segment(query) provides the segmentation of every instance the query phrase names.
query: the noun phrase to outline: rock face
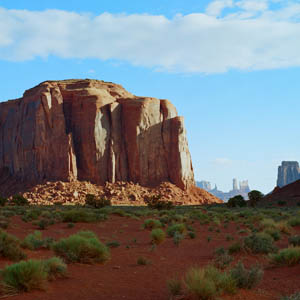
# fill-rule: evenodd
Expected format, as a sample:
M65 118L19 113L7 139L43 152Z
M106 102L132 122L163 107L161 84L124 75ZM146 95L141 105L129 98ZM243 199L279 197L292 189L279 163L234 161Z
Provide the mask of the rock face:
M185 131L183 118L178 116L176 109L169 101L135 96L128 92L119 85L95 80L65 80L63 81L47 81L25 92L23 98L0 103L0 171L5 170L12 176L20 180L35 183L43 181L64 181L83 180L102 185L106 182L129 181L146 186L155 186L164 181L169 181L182 189L187 188L194 185L194 175Z
M300 179L300 172L299 165L297 161L283 161L281 165L281 166L278 167L278 171L277 184L278 187L282 187L296 181Z

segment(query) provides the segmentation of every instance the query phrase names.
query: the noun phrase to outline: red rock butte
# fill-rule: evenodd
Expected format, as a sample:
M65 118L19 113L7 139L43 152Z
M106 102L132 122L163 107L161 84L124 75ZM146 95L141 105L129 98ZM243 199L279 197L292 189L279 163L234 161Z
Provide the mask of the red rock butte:
M187 141L183 117L179 117L175 107L167 100L162 100L154 98L134 96L119 85L102 81L85 79L80 80L46 81L33 88L26 91L22 98L0 103L0 172L6 170L13 177L25 182L37 183L46 181L89 181L96 184L102 185L106 182L129 181L150 187L158 185L162 182L169 181L182 189L186 189L195 184L192 164Z

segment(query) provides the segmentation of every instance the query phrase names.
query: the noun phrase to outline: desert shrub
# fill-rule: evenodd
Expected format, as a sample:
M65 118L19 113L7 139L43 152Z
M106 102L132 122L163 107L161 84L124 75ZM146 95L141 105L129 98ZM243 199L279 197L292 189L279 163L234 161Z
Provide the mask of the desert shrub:
M40 230L44 230L50 225L48 220L46 219L42 219L40 220L36 223Z
M214 224L219 226L221 223L221 222L219 218L215 216L215 217L212 218L212 221Z
M2 206L2 207L6 205L7 201L8 201L7 198L5 198L0 196L0 206Z
M29 260L27 261L22 261L18 263L11 265L7 266L1 271L2 279L2 286L4 291L8 293L24 292L28 292L37 289L42 290L40 289L45 289L47 279L48 275L46 270L41 260Z
M32 220L37 220L39 217L41 213L39 210L34 209L30 209L29 211L28 209L22 217L22 220L25 222L34 221Z
M180 242L184 239L184 235L181 233L177 231L176 231L173 236L173 243L177 246L179 246Z
M47 280L52 280L58 277L65 277L66 275L67 267L61 259L56 257L53 257L46 260L34 260L22 261L18 263L5 267L1 272L2 280L1 284L3 289L6 293L28 292L34 290L42 290L46 288L46 284Z
M267 228L262 232L269 235L276 241L280 240L281 236L280 231L278 229L274 228Z
M14 195L12 198L11 203L14 205L21 206L28 205L29 203L27 199L21 195Z
M280 300L300 300L300 292L297 292L289 296L285 296L280 298Z
M190 218L194 220L199 220L199 221L201 225L208 224L210 220L209 216L201 211L193 210L190 214Z
M72 235L67 238L64 238L54 243L52 247L55 253L69 263L75 262L88 263L102 263L106 261L110 258L110 253L108 248L100 242L98 238L94 234L90 232L79 232L79 233Z
M5 217L0 215L0 228L3 229L7 229L9 225L9 219L8 219Z
M293 245L294 246L300 246L300 236L298 235L294 236L293 236L289 238L289 244Z
M242 262L238 262L235 267L231 269L230 273L232 277L235 281L237 285L238 288L241 288L250 289L256 286L261 280L263 276L263 271L261 267L257 265L252 267L251 268L247 270L244 266Z
M292 248L288 248L280 250L278 253L274 254L270 254L269 256L271 263L283 265L289 265L289 266L297 264L300 262L300 247L296 247Z
M17 261L25 258L26 256L25 254L20 247L20 241L15 237L1 230L0 231L0 256L7 258L14 261Z
M52 218L52 215L50 211L43 211L40 215L41 217L49 219Z
M291 218L288 222L288 225L293 226L291 227L300 226L300 216L295 217Z
M44 243L41 232L37 231L34 232L34 233L27 235L21 244L22 247L25 248L32 250L35 250L41 248L44 244Z
M262 233L257 233L259 234L253 234L244 238L244 248L256 254L259 253L267 254L273 252L277 250L273 243L273 239L270 235Z
M196 233L194 231L190 231L189 230L188 235L191 239L195 239L196 237Z
M170 293L173 296L181 295L183 291L182 283L180 279L177 278L179 277L174 277L167 280L167 286Z
M54 241L53 238L45 238L45 240L42 236L42 233L38 231L35 231L34 233L27 235L21 244L22 247L28 249L32 250L36 250L40 248L45 248L49 249L51 245Z
M154 219L147 219L144 221L143 228L148 229L152 229L159 228L163 227L162 223L158 220Z
M229 254L233 254L241 252L243 249L243 247L241 243L240 242L236 242L234 243L228 247L228 252Z
M186 231L186 227L185 224L181 223L179 224L174 224L168 227L167 230L167 235L170 237L174 237L175 233L177 232L181 234L182 234Z
M43 265L44 268L47 273L47 279L49 280L53 280L59 277L66 277L67 270L67 266L60 257L53 257L42 261Z
M265 218L261 220L260 223L260 227L265 228L274 228L276 227L276 223L273 219L267 218Z
M138 265L146 265L151 264L151 261L147 259L144 257L138 257L137 262Z
M198 299L215 299L215 297L225 292L231 294L235 293L236 289L236 283L232 278L230 274L221 272L212 266L208 266L208 267L201 269L193 267L188 270L184 278L184 283L189 293L194 296Z
M96 197L96 196L92 194L88 194L86 195L86 199L85 201L86 205L93 206L91 207L98 208L102 208L106 206L111 206L111 201L105 197L101 198L102 197Z
M107 242L106 245L107 247L112 248L116 248L120 246L120 243L117 241L110 241L112 242Z
M214 265L218 268L220 269L224 269L233 261L233 257L229 255L228 250L224 249L224 247L219 247L221 248L217 248L215 251Z
M288 203L287 202L283 200L280 200L276 203L280 206L284 206Z
M214 299L217 295L217 291L215 283L211 279L207 278L206 274L204 269L192 268L190 268L187 272L184 278L184 282L188 292L199 299L207 300L212 299Z
M147 205L150 209L167 210L174 208L174 206L173 202L165 200L161 200L162 196L160 195L153 195L151 196L146 196L144 200Z
M280 221L280 222L276 224L276 228L282 233L287 234L291 234L291 228L287 221Z
M252 191L248 193L249 201L250 206L255 207L263 197L264 196L261 192L256 190L252 190Z
M248 204L247 203L244 199L243 196L239 195L235 196L229 199L227 203L226 202L227 207L231 208L238 207L244 207Z
M96 214L85 210L79 209L73 209L68 211L62 212L62 218L63 222L74 223L80 222L84 222L88 223L93 222L104 220L105 218L103 214Z
M209 265L205 267L205 276L211 279L215 284L219 295L220 294L225 293L230 294L234 294L236 291L236 283L229 272L223 272L214 267L214 266Z
M166 235L164 231L162 229L158 228L151 230L151 239L152 243L158 245L162 243L165 239Z

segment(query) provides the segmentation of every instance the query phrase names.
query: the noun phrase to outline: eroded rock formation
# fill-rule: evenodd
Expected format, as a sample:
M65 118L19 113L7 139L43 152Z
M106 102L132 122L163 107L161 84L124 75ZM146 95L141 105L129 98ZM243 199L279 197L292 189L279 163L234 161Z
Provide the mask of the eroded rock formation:
M283 161L281 165L281 166L278 167L278 171L277 184L278 187L282 187L296 181L300 179L300 172L299 163L296 161Z
M44 181L70 181L74 180L87 181L103 185L105 182L130 181L146 186L155 186L165 181L169 181L183 189L194 185L194 175L184 125L183 118L178 116L176 109L169 101L135 96L128 92L119 85L95 80L65 80L63 81L47 81L25 92L23 98L0 103L0 171L5 170L13 177L26 182L37 183Z

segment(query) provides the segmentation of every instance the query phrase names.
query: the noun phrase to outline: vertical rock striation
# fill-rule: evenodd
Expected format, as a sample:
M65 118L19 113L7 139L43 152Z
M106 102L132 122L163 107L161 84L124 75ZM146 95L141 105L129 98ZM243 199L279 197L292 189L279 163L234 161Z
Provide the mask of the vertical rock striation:
M132 181L147 186L154 186L164 181L169 181L184 189L194 184L194 174L185 131L183 118L178 116L176 109L169 101L152 98L134 96L118 85L96 80L65 80L63 81L47 81L25 92L23 98L0 103L0 170L7 170L11 175L21 180L36 183L46 180L56 180L71 181L76 179L89 181L99 184L107 182L126 181Z
M281 166L278 167L277 187L282 187L284 186L300 179L300 170L299 165L297 161L283 161L281 165Z

